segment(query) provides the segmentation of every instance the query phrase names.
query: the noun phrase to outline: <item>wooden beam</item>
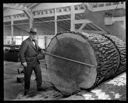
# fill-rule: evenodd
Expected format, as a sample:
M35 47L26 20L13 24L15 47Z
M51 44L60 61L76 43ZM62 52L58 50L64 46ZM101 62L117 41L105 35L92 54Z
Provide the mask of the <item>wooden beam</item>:
M35 3L33 4L27 8L32 9L38 5L39 5L39 3Z
M13 37L14 31L13 22L14 24L13 20L13 16L11 16L11 41L12 39L11 43L13 46L14 35Z
M25 12L25 13L29 19L30 27L31 29L33 26L33 15L31 9L30 9L26 7L24 7L21 5L17 6L19 5L14 6L7 4L2 5L6 8L14 9L17 10L21 10Z
M6 8L14 9L18 10L22 10L23 12L24 8L20 6L13 6L8 4L4 4L3 7Z

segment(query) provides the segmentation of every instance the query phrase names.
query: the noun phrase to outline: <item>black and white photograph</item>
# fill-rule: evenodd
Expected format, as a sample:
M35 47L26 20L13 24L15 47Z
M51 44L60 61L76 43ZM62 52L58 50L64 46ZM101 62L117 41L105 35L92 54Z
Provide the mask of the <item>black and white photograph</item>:
M24 3L26 2L20 3L3 3L3 50L4 54L3 57L3 96L4 101L26 101L67 100L113 100L126 101L126 57L126 1L120 1L116 2L60 2L56 2Z

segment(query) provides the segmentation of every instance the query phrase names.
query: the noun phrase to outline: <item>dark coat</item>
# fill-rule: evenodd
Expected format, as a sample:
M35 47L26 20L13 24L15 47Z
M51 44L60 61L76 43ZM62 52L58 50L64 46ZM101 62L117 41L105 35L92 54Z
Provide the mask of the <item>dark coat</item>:
M35 62L35 59L38 63L40 59L44 59L44 54L41 52L43 52L41 48L37 45L37 41L35 41L36 46L35 47L31 39L29 38L28 38L22 42L20 49L19 55L21 62L21 63L28 62L26 63Z

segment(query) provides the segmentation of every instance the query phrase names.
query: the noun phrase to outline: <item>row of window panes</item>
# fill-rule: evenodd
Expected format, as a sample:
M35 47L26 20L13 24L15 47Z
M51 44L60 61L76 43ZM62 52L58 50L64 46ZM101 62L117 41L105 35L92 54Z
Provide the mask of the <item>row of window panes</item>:
M7 25L11 25L11 24L10 20L9 22L4 22L5 27Z
M97 3L93 4L93 8L100 7L109 6L114 5L118 5L120 3L118 2L112 2L114 3L110 2L108 3ZM122 1L121 4L123 4Z
M14 18L24 17L27 16L23 13L21 14L13 15ZM11 16L7 16L5 17L3 18L5 19L11 19Z
M46 10L34 11L33 14L35 15L39 15L42 14L40 15L47 14L51 14L55 12L54 9L48 9L50 10ZM71 8L69 7L65 7L61 8L57 8L57 12L62 12L62 11L66 12L67 11L71 11Z
M80 4L82 5L75 5L74 8L76 10L83 10L84 9L84 5Z
M68 7L57 8L56 11L57 12L66 12L71 11L71 9L68 5Z
M13 16L14 18L25 17L26 17L25 13L21 13L23 14L18 14Z
M54 16L50 17L36 18L34 19L34 23L37 22L41 22L39 21L44 22L46 21L53 22L49 20L54 20ZM13 21L15 22L13 23L18 25L19 24L24 24L22 25L27 24L29 24L29 20L27 20L29 19L25 20ZM71 18L71 15L64 15L60 16L57 16L57 19L67 19ZM5 22L4 25L11 25L11 22Z
M29 20L27 18L26 20L22 20L14 21L14 24L26 23L29 23Z
M79 20L84 19L86 18L86 14L84 13L79 13L75 14L75 20Z
M51 14L54 13L54 9L48 9L50 10L46 10L34 11L33 13L34 17L36 15ZM71 11L71 10L70 6L67 7L59 8L58 7L57 12L62 12L62 11L66 12ZM75 10L79 10L84 9L83 5L75 5ZM26 17L25 13L20 14L14 15L14 18ZM5 17L5 19L10 19L10 16L6 16L8 17Z
M34 11L33 14L36 15L45 14L54 13L54 10L47 10L43 11L41 10L39 11ZM14 18L25 17L26 16L25 13L20 14L14 15Z
M12 18L9 16L6 16L3 18L7 20L10 19Z
M46 14L50 14L54 13L54 9L49 9L51 10L45 10L35 11L34 10L33 15L41 15Z
M56 17L58 18L56 19L67 19L71 18L71 15L61 15Z

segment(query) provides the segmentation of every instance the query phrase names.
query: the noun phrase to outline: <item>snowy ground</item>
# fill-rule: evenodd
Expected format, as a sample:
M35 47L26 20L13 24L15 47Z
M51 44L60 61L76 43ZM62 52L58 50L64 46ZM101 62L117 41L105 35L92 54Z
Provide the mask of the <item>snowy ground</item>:
M27 96L23 96L23 85L22 83L18 83L16 82L17 68L20 67L20 63L6 62L4 62L4 100L19 100L17 101L22 100L121 100L125 101L126 99L126 72L123 73L119 75L115 78L111 80L105 82L100 85L94 89L89 92L88 92L85 90L83 90L76 94L72 95L68 97L63 98L61 94L60 94L54 90L49 90L41 92L37 92L36 89L36 83L34 77L34 75L32 76L30 92L29 93ZM43 80L48 80L46 73L45 74L46 70L44 69L42 69L42 71ZM42 63L42 68L43 68L44 63L43 65Z

